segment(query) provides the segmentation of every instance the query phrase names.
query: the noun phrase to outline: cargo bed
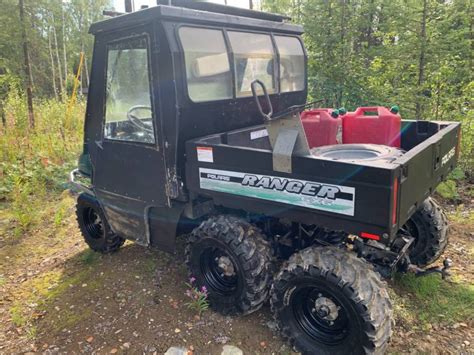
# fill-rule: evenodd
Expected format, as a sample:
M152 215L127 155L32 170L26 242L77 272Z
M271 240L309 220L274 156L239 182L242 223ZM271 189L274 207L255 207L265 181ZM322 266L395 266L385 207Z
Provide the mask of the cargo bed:
M402 125L401 147L407 153L391 162L371 161L356 163L328 160L309 155L292 157L292 174L273 171L271 146L264 126L255 126L196 139L186 142L186 174L188 191L204 200L211 200L216 205L239 209L243 207L248 211L278 217L284 217L290 220L307 224L315 224L358 235L366 233L380 237L381 241L388 243L424 200L433 193L438 184L443 181L456 164L460 131L460 124L456 122L436 122L403 120Z

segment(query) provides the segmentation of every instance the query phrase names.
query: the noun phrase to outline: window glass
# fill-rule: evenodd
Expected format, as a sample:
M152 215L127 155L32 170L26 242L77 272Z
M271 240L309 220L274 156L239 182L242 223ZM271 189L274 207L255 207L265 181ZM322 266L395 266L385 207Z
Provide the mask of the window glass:
M237 96L248 96L252 95L251 88L251 84L254 80L259 79L264 83L266 88L269 93L276 92L276 87L274 69L275 56L270 35L229 31L228 33L234 56L234 66L236 81L236 88Z
M187 81L188 93L191 99L196 102L216 100L232 98L232 80L228 56L223 33L221 30L208 29L189 27L181 27L179 30L179 35L184 51Z
M305 82L304 79L305 70L304 61L304 54L302 46L299 40L295 37L275 36L275 40L280 56L280 92L300 91L304 89Z
M105 138L117 140L141 142L146 143L154 143L155 139L152 118L148 62L148 49L146 37L135 37L108 45L107 68L106 107L104 134Z

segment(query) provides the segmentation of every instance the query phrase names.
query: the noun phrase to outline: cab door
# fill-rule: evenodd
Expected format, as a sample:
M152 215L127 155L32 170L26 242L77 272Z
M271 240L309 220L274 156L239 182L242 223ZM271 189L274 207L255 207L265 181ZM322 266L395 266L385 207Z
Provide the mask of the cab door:
M159 74L156 62L151 60L151 54L157 46L151 26L127 31L126 36L114 35L104 35L102 50L103 57L104 99L102 105L102 132L99 140L94 142L95 148L93 183L96 195L104 210L112 230L122 236L144 245L150 245L150 236L148 219L151 208L167 206L168 202L165 190L166 182L166 172L162 141L159 92Z

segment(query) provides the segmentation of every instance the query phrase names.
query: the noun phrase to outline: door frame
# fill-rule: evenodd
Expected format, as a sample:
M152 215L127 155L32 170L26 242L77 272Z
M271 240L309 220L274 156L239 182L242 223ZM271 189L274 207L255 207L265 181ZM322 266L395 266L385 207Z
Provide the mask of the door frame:
M93 189L112 229L116 233L144 245L151 245L149 213L152 208L166 208L170 206L170 201L166 193L168 175L166 166L159 85L159 69L152 57L158 46L154 23L149 23L135 27L109 33L105 33L99 36L101 44L99 48L101 61L99 77L96 82L100 87L98 91L103 92L99 99L94 100L99 106L96 112L100 121L96 126L101 132L96 136L100 140L88 143L95 146L95 166L93 170ZM149 89L155 143L146 143L105 138L105 128L107 77L107 68L109 44L141 36L145 36L147 40L147 50ZM108 169L104 164L107 160L104 148L108 150L112 149L124 152L137 152L135 161L149 163L154 174L147 174L143 170L143 176L151 182L157 181L156 187L145 189L137 195L129 196L123 184L121 191L111 191L110 187L104 185ZM130 173L126 168L128 163L123 163L123 177ZM113 186L113 179L120 180L119 176L110 176ZM97 175L97 168L102 164L102 168ZM114 157L117 162L119 157ZM95 183L99 181L99 186Z

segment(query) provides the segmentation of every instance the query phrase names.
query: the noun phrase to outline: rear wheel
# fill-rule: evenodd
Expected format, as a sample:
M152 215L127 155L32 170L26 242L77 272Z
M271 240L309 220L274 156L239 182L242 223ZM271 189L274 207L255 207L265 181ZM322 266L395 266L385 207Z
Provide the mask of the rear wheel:
M282 333L298 350L305 354L312 354L383 353L387 346L391 333L391 323L392 309L386 287L370 264L350 253L341 249L332 247L310 247L292 256L277 276L272 289L271 303L273 311Z
M447 218L440 206L431 198L427 198L423 203L419 209L415 213L405 224L399 232L414 238L414 242L409 251L410 261L419 266L425 266L431 264L439 258L446 248L448 241L448 225Z
M124 244L125 239L113 233L110 228L107 222L104 214L97 200L92 196L85 194L81 194L78 198L76 206L76 215L79 226L80 229L85 241L92 250L103 253L110 253L119 249Z
M186 247L186 260L191 276L195 278L198 287L205 286L209 292L210 306L215 310L224 314L247 314L259 309L267 299L272 278L272 259L270 246L258 229L246 221L232 216L212 217L193 230Z

